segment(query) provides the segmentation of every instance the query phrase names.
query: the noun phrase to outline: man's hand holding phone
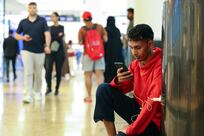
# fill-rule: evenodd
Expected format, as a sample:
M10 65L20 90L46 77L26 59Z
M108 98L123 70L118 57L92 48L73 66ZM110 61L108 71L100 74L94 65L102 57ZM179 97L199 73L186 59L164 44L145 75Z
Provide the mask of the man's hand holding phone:
M133 75L124 64L123 62L116 62L114 63L117 69L117 76L116 83L120 83L124 81L129 80L133 78Z
M32 37L30 35L26 34L23 36L23 40L27 42L32 40Z
M124 70L122 67L118 69L117 72L117 83L119 83L123 82L127 80L129 80L133 78L133 74L128 70L129 71L124 71Z

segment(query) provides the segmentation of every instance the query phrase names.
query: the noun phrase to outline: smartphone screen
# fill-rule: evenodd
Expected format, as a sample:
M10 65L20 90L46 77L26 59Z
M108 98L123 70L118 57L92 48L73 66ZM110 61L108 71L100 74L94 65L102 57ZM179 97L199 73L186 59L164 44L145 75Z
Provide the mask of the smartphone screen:
M117 69L122 68L123 68L122 72L128 71L128 69L126 65L122 62L115 62L114 65L115 65Z

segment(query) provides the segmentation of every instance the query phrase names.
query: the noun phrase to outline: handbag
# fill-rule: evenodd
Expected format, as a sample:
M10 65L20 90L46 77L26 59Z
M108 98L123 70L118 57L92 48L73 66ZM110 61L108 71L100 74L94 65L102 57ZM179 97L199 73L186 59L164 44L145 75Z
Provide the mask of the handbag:
M59 49L60 45L58 41L53 41L51 44L51 51L53 52L57 52Z

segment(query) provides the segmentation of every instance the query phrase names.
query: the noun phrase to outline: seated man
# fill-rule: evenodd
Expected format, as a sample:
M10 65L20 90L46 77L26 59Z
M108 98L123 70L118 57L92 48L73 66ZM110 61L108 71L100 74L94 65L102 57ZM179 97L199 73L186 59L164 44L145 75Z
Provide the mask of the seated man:
M124 71L123 68L118 68L117 75L110 84L101 84L97 89L96 100L96 104L95 108L94 117L95 122L99 121L103 121L108 134L108 136L116 136L116 131L114 123L114 111L126 121L129 125L123 128L125 129L119 131L118 136L160 136L160 124L162 116L162 110L161 104L159 99L161 95L162 87L162 53L161 49L154 47L154 43L153 40L154 34L150 26L144 24L140 24L131 29L128 35L131 50L136 59L131 63L129 67L129 71ZM134 90L134 98L130 98L124 94Z

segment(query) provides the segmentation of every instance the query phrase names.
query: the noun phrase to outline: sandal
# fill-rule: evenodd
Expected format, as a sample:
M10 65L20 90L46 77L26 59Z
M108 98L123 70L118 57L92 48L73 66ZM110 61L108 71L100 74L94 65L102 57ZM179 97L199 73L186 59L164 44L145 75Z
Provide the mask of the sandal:
M91 103L92 101L93 100L89 97L85 97L87 98L84 98L84 102L87 103Z

